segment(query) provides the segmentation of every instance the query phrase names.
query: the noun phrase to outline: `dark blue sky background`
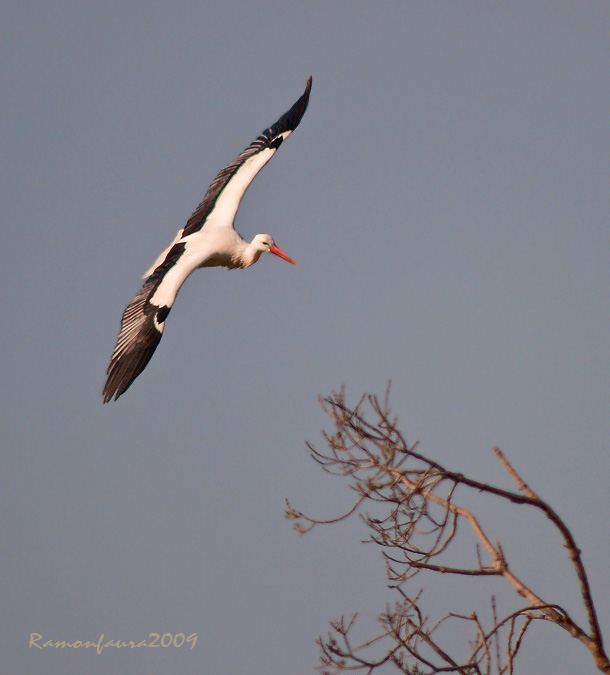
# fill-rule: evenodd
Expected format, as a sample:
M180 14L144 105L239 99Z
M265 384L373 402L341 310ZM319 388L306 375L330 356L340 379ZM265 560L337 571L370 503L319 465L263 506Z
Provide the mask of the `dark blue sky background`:
M609 521L610 349L609 109L610 5L606 2L500 3L448 2L110 2L5 2L0 25L1 153L2 408L3 615L0 644L5 674L27 673L310 673L317 662L316 636L340 615L361 611L362 637L373 636L375 617L390 599L380 553L359 543L366 533L358 522L298 537L283 516L283 499L313 515L331 518L351 501L346 485L323 475L305 453L305 439L318 442L326 420L315 398L345 384L350 402L393 383L391 403L407 439L451 468L511 488L490 451L499 444L527 481L565 517L583 551L606 634L610 631ZM313 75L312 99L304 120L247 192L235 224L245 239L266 231L300 264L295 268L269 256L247 271L202 270L186 281L167 324L164 339L145 372L119 402L102 406L101 392L123 309L139 288L140 276L190 216L215 174L300 96L308 76ZM501 540L515 572L549 602L562 604L584 623L577 586L559 539L544 520L479 504L492 540ZM585 648L552 626L541 626L524 646L522 672L595 672ZM86 651L28 650L31 631L55 640L144 639L150 632L198 634L196 648ZM425 585L430 615L445 608L469 612L474 586L443 583Z

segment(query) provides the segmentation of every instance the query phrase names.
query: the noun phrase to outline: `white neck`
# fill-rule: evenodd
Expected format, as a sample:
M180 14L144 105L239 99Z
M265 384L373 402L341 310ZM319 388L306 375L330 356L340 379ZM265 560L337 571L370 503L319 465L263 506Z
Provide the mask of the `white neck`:
M250 266L257 262L263 252L261 249L259 244L253 240L253 241L246 245L244 249L240 252L240 263L241 267L245 268Z

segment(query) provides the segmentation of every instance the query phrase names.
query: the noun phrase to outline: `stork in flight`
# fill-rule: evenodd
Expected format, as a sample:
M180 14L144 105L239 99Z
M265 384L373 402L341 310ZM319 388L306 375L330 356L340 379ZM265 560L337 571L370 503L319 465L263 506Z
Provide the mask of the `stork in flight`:
M220 171L210 186L204 198L186 224L177 234L172 243L157 259L144 275L145 283L123 313L119 335L107 372L108 377L103 391L104 403L122 395L146 367L161 339L166 319L183 282L198 267L224 266L230 269L250 267L266 251L296 265L295 261L277 247L272 237L267 234L257 234L249 244L234 230L234 218L246 189L284 141L299 124L307 108L312 81L310 76L303 94L290 109L274 124L265 130L233 161Z

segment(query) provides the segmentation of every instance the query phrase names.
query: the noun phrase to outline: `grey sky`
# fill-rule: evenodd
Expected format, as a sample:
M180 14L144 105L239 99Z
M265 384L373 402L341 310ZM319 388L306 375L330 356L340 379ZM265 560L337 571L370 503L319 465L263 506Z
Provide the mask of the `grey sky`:
M299 538L283 518L283 498L315 516L334 517L350 500L346 485L323 475L304 452L326 423L315 398L345 384L350 401L393 382L392 403L406 437L454 469L508 486L490 450L498 444L530 483L566 517L584 553L607 639L610 635L609 510L610 275L608 85L610 3L324 2L5 3L0 24L2 90L0 207L4 231L0 270L3 293L2 421L3 617L0 645L5 673L310 673L318 661L314 638L339 616L361 610L364 636L391 596L384 586L384 565L357 522ZM268 255L247 271L201 270L188 279L173 309L161 344L145 372L118 402L102 406L101 390L123 310L139 287L141 275L189 217L217 172L297 99L312 74L311 103L300 126L257 178L243 201L235 226L246 239L265 231L300 265L296 268ZM541 521L508 516L486 503L485 518L522 576L550 601L576 607L577 589L559 542ZM595 672L584 648L549 627L524 647L522 672ZM27 649L31 631L56 640L143 639L151 632L199 634L195 648L103 651ZM435 587L426 589L432 609L440 606ZM470 588L455 591L455 602L467 600Z

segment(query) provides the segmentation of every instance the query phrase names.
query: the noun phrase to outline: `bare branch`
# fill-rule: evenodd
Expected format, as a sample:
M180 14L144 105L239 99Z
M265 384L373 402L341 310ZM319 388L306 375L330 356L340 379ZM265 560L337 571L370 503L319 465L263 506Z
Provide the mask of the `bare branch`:
M343 477L357 496L352 507L339 517L323 520L313 518L295 510L286 502L286 516L296 521L295 529L303 534L318 525L337 523L359 513L371 535L368 541L382 548L390 587L400 594L402 600L379 615L382 633L354 647L350 636L357 616L330 623L332 630L325 638L319 637L321 671L327 675L351 671L372 672L390 662L401 672L411 675L448 672L475 675L494 672L511 675L526 633L537 620L549 621L565 630L588 648L599 671L610 673L610 662L606 654L590 587L580 552L569 529L555 511L526 484L499 449L494 449L497 458L519 490L515 492L481 482L449 470L420 452L416 443L409 448L389 409L389 385L382 403L376 396L363 396L353 409L347 406L343 389L319 401L334 425L334 433L323 433L327 449L324 453L308 443L311 456L327 473ZM493 544L474 512L458 504L458 489L493 495L507 503L533 507L542 511L560 532L576 572L589 624L589 632L579 626L563 608L544 600L514 574L500 543ZM421 571L457 578L491 576L502 579L528 603L525 607L502 618L494 595L491 600L491 625L487 627L476 611L466 615L450 611L432 626L423 612L421 591L411 598L402 587ZM452 656L444 643L447 625L457 621L471 627L470 655L465 659ZM476 539L473 566L451 564L452 545L457 539L460 522L466 524ZM360 512L365 504L370 511ZM483 550L489 561L482 560Z
M512 479L516 482L520 490L530 498L531 505L542 510L558 529L562 535L571 560L575 568L580 585L581 593L586 610L591 632L592 645L588 648L595 650L596 656L602 663L605 656L601 632L588 578L582 560L580 551L571 533L563 521L553 509L545 502L527 485L508 461L500 449L496 447L494 453Z

